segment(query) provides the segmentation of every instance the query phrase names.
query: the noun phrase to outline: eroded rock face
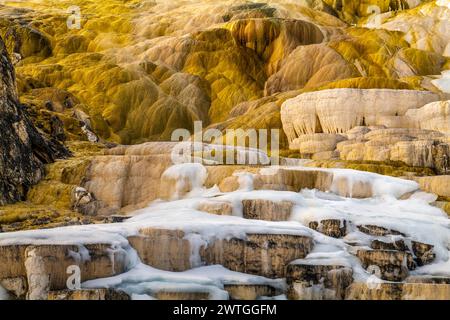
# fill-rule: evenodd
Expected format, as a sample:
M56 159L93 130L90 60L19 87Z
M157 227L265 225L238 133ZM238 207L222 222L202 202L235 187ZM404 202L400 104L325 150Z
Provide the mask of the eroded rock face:
M332 89L320 91L304 93L283 103L281 111L281 120L291 149L299 151L302 155L318 160L337 159L353 161L400 162L408 166L430 168L441 174L445 174L449 171L450 148L447 137L448 110L446 101L439 102L440 96L435 93L424 91L380 89Z
M158 198L171 197L174 190L167 188L160 188L162 175L167 168L172 165L169 150L164 143L158 144L157 143L130 147L120 147L111 149L108 155L95 157L92 162L87 172L86 179L85 188L106 205L105 209L98 212L102 214L116 213L121 210L128 211L143 207L150 202ZM109 183L109 181L115 181L115 183Z
M147 228L140 231L140 236L129 237L128 240L133 248L138 252L140 258L144 263L159 269L174 271L184 271L191 268L191 246L189 240L185 239L185 235L184 231Z
M376 128L358 137L344 141L338 144L336 148L339 152L341 160L354 161L401 162L409 166L431 168L441 174L446 174L449 170L450 147L446 138L445 134L435 131L417 129L397 128Z
M234 175L242 171L254 173L253 180L253 188L256 190L266 190L289 191L298 192L303 189L310 189L329 190L333 180L333 175L328 172L317 170L292 170L280 168L273 171L261 173L253 168L249 167L234 167L219 166L217 167L208 167L209 175L205 185L210 186L217 184L222 192L229 192L238 190L240 186L238 176Z
M52 162L59 157L67 156L69 152L55 140L50 140L41 135L33 125L20 104L17 97L15 73L4 44L0 38L0 73L2 76L0 80L0 126L2 129L0 133L0 173L1 177L0 184L0 205L15 202L24 199L27 192L30 187L38 182L44 176L44 164Z
M292 260L304 258L314 246L311 238L301 236L268 234L248 234L246 239L233 238L229 240L220 239L199 247L193 247L188 238L188 234L178 230L169 230L148 228L142 229L139 236L129 238L130 243L137 251L142 261L147 264L163 270L178 271L183 271L202 264L212 265L220 264L231 270L246 273L260 275L271 278L283 277L285 273L285 265Z
M373 236L379 236L396 235L400 235L405 236L405 235L396 230L393 230L385 228L380 226L372 225L360 225L356 227L362 232Z
M280 169L268 174L259 174L254 179L254 185L255 189L270 190L291 191L298 192L303 189L310 189L329 190L330 187L333 180L333 176L327 172L316 170L292 170Z
M303 189L316 189L326 192L331 191L344 197L367 198L373 195L372 185L368 181L358 180L350 181L344 176L335 177L332 173L322 170L307 169L303 170L296 170L284 168L273 168L267 171L260 172L261 168L253 166L237 165L212 165L204 167L198 166L198 172L194 176L188 171L182 176L173 177L165 171L172 166L171 152L175 143L167 142L153 142L134 146L119 146L105 151L106 155L96 155L87 161L75 162L62 168L64 176L58 175L54 177L60 183L65 183L60 187L69 188L68 195L71 206L79 212L89 215L108 215L127 212L143 208L156 199L164 199L169 200L182 197L195 188L203 186L210 188L217 185L222 192L229 192L238 190L241 186L239 172L246 172L253 175L252 182L253 190L273 190L298 192ZM202 211L218 214L229 214L233 211L230 205L213 201L205 201L198 209ZM32 192L33 203L45 204L46 198L39 188ZM285 211L278 219L286 219L288 215ZM48 181L49 188L58 184ZM205 181L201 176L206 175ZM117 181L112 185L111 180Z
M290 201L275 202L266 200L242 200L243 208L243 217L247 219L251 219L271 221L285 221L290 218L291 212L293 205Z
M206 201L202 203L199 205L198 210L210 213L210 214L223 215L232 215L233 211L233 208L231 203L218 201Z
M412 241L412 250L415 256L416 256L416 260L418 265L421 266L431 263L435 258L436 254L433 251L434 246L432 245L419 242L415 241Z
M412 255L409 253L399 251L387 250L358 250L357 256L361 260L363 268L369 269L373 272L379 273L378 276L385 280L392 281L403 281L408 275L408 269L415 269L415 264Z
M374 127L363 127L359 126L340 136L349 138L335 144L336 148L332 151L321 151L311 154L303 154L302 156L312 158L317 165L327 162L350 168L370 167L372 164L374 169L383 167L392 169L386 171L389 175L399 167L399 176L402 171L401 167L405 165L405 170L413 172L417 169L422 174L448 174L450 166L450 147L446 134L435 131L417 129ZM301 144L318 144L314 137L315 135L304 135L294 140L293 148L300 151ZM311 149L307 151L315 152L319 150ZM352 163L361 165L352 166Z
M231 300L256 300L261 297L268 297L275 296L277 291L276 289L268 285L253 285L237 284L235 285L231 284L225 284L224 288L229 294Z
M411 121L415 121L414 126L421 129L433 130L445 133L450 133L450 100L445 101L439 101L430 103L418 109L412 109L407 111L406 117L410 117Z
M303 258L309 253L313 246L313 243L311 238L301 236L260 234L248 234L246 240L237 239L216 241L213 245L209 245L202 254L205 260L212 264L221 264L230 270L252 274L261 275L270 278L277 278L284 277L286 271L285 267L288 262L296 259Z
M250 167L246 168L225 168L219 166L215 167L208 167L208 171L214 174L222 172L223 174L214 175L206 180L206 187L211 187L217 184L222 192L230 192L239 190L240 186L238 174L244 171L252 174L252 181L251 185L254 190L270 190L299 192L303 189L316 189L325 192L332 192L342 197L359 198L371 198L375 193L372 183L366 179L354 179L342 174L336 175L328 171L310 168L297 169L279 168L270 168L270 170L256 170Z
M328 236L336 238L341 238L345 236L347 232L347 223L344 219L344 221L336 219L325 219L327 220L322 220L318 222L317 221L313 221L309 223L309 227L314 230L318 231Z
M52 53L52 49L50 40L43 33L29 25L22 25L15 23L9 23L6 30L5 29L4 37L6 45L9 51L22 59L35 56L42 57L49 57Z
M413 179L418 182L422 190L427 191L425 192L433 193L441 197L450 198L450 175L445 175L441 176L419 177Z
M346 294L346 299L351 300L448 300L450 296L450 285L444 281L437 280L435 283L424 278L420 277L409 282L407 278L406 283L387 283L371 284L355 282L348 287Z
M355 127L363 125L369 126L385 124L380 122L383 116L403 116L410 109L419 108L430 102L439 100L439 95L430 92L407 90L373 89L333 89L302 94L285 102L282 107L281 112L283 128L291 144L298 137L305 134L320 133L338 134L347 132Z
M315 25L306 21L298 20L290 20L271 18L273 19L260 19L255 18L251 19L242 19L230 22L228 26L236 42L255 51L257 55L263 59L267 64L266 70L267 74L272 74L278 69L280 62L294 50L297 46L322 42L324 38L322 31Z
M346 292L346 300L400 300L402 296L403 284L401 283L382 283L375 286L368 285L367 283L354 283L349 286Z
M304 88L312 88L323 85L329 82L350 77L359 75L355 67L346 61L334 50L324 44L314 44L316 45L301 46L294 50L285 60L279 71L271 76L267 81L265 87L265 91L266 95L271 95L275 93ZM301 65L297 61L302 61Z
M396 255L400 252L406 253L407 257L407 267L410 269L414 269L416 265L421 266L432 263L436 256L433 245L427 244L412 240L407 242L411 244L408 246L403 238L395 238L395 235L386 233L383 235L393 237L390 242L384 241L377 239L371 241L371 247L375 251L371 253L376 261L382 261L378 258L383 255L382 252L386 253L389 251L393 251L390 253ZM379 257L375 257L379 255L376 252L380 253ZM385 228L377 230L381 231ZM391 259L392 263L395 259ZM378 263L373 264L378 266ZM362 254L363 257L366 254ZM370 261L369 263L366 265L370 265Z
M403 288L403 294L402 299L407 300L450 300L450 277L428 276L411 276L406 279Z
M10 246L0 246L0 256L1 274L0 279L14 278L20 276L26 277L26 271L24 263L24 258L27 245L12 245Z
M46 299L50 290L61 290L67 288L67 281L69 276L67 272L69 266L78 266L80 269L80 282L84 281L119 274L125 271L127 262L126 257L126 252L122 249L115 249L106 244L92 244L83 246L67 245L22 245L0 246L0 250L2 254L0 258L1 265L0 270L0 282L7 284L7 289L21 297L24 295L24 289L27 293L27 299L36 300Z
M403 292L402 299L405 300L450 300L450 284L440 284L418 283L407 283L403 285Z
M311 263L293 262L287 266L287 282L289 286L288 293L289 299L298 300L344 300L346 288L353 282L352 269L348 267L339 265L323 265Z

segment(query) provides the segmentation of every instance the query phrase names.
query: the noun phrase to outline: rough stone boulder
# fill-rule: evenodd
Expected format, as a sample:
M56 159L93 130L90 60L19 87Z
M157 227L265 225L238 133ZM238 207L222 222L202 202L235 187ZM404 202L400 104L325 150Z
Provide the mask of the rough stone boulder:
M396 240L390 241L392 242L387 242L375 239L371 243L371 248L375 250L393 250L404 251L408 251L409 249L405 243L402 239Z
M85 189L81 187L76 187L72 192L72 207L75 211L80 213L84 215L96 215L103 206L102 202L95 199L93 195Z
M56 141L45 138L34 126L18 101L16 86L15 72L10 60L4 44L0 37L0 125L1 129L0 134L0 205L18 201L24 199L29 188L40 180L44 174L44 165L53 161L57 158L66 156L70 153Z

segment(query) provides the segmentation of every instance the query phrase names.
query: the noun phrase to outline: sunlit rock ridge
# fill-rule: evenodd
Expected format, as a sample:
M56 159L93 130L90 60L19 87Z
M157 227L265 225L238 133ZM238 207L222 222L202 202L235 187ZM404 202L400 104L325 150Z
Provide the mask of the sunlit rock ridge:
M323 300L362 299L375 300L450 299L450 25L450 0L273 0L262 1L224 0L8 0L0 2L0 299L61 300L220 299L248 300L261 299ZM192 161L205 156L207 161L177 164L173 162L173 131L186 128L192 134L199 120L203 129L217 129L227 137L227 129L279 129L279 164L221 164L211 159L212 141L202 141L203 152L192 151ZM234 158L244 155L271 159L274 150L241 150L225 138ZM81 287L67 286L68 270L79 267Z

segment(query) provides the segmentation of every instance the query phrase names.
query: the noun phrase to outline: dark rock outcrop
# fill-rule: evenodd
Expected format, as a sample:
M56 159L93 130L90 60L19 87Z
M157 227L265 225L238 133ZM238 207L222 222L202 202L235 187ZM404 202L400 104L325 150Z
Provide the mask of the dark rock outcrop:
M5 46L4 42L0 38L0 205L23 200L30 186L36 183L43 177L45 164L53 162L57 158L64 157L69 155L67 149L55 140L44 137L34 126L28 117L18 100L15 79L15 72Z
M340 238L345 236L347 232L347 224L346 220L342 221L338 219L327 219L319 221L312 221L309 223L309 227L314 230L322 233L328 236L336 238Z

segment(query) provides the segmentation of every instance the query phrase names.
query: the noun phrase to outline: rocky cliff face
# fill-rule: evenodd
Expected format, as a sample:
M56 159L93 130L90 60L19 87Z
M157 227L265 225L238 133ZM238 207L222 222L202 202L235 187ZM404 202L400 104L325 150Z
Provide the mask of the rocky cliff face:
M46 138L35 128L18 101L16 86L15 72L10 60L3 40L0 39L0 126L0 173L1 177L0 184L0 205L21 200L23 200L29 188L43 177L44 173L44 165L48 163L53 162L56 158L68 155L68 151L57 142Z

